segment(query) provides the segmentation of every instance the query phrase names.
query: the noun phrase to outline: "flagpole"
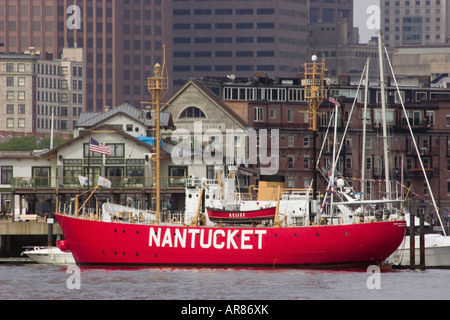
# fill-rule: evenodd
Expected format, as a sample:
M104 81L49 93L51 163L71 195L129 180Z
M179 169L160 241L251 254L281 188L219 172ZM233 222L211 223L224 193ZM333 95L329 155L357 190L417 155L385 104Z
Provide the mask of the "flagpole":
M91 136L89 133L88 149L88 170L87 174L88 180L88 191L90 188L90 152L91 154L90 148L91 140Z

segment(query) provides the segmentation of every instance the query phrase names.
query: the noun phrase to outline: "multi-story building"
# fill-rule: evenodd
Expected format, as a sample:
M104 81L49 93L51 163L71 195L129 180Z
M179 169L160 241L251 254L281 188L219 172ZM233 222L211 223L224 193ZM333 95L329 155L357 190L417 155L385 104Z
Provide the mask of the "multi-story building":
M33 111L35 104L35 100L33 93L35 90L35 65L39 57L34 55L5 55L0 57L0 126L0 130L4 136L16 133L27 134L32 134L34 129L33 124Z
M380 1L381 9L381 29L385 36L385 41L387 46L394 47L417 45L440 45L447 44L450 38L450 27L447 22L450 14L450 8L447 0L421 0L399 1L385 1Z
M317 0L315 1L309 1L309 14L310 14L308 23L310 28L314 26L324 27L330 29L322 31L333 31L341 27L339 24L348 24L343 33L339 33L342 38L349 39L348 43L353 43L353 0ZM328 32L324 32L324 39L332 44L339 42L338 38L331 39L327 36ZM315 33L314 38L321 43L322 37L319 33Z
M179 87L192 78L211 76L243 75L255 72L267 72L274 76L281 77L291 77L297 74L300 62L306 60L307 36L307 18L308 14L306 1L261 1L257 0L243 1L167 1L166 13L168 18L165 24L165 29L170 31L167 39L169 44L167 55L170 75L174 87Z
M0 55L0 117L0 132L4 135L20 135L35 134L43 136L50 135L52 127L52 118L54 133L68 136L73 132L80 113L85 110L85 73L82 50L81 48L75 49L65 48L62 59L54 60L44 60L32 49L23 54L14 54Z
M64 47L76 47L85 49L87 89L85 100L89 111L102 111L104 106L114 106L125 102L137 105L150 98L145 85L155 62L161 61L164 31L162 27L164 18L163 9L168 1L155 0L135 1L71 1L49 0L37 1L9 0L0 2L0 53L20 53L32 47L40 51L43 59L51 60L61 56Z

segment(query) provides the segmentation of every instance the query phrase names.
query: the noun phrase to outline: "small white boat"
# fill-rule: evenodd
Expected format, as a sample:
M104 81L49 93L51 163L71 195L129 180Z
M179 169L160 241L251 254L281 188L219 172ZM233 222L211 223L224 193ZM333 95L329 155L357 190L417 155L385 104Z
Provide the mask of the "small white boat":
M424 237L425 261L425 267L450 267L450 236L446 236L439 234L425 234ZM402 243L399 247L386 261L390 264L400 266L410 266L410 237L406 235ZM420 237L415 235L415 264L420 265Z
M27 256L38 263L46 264L50 264L65 265L75 264L75 261L71 252L65 252L61 251L58 247L42 247L34 246L25 251L21 254Z
M438 233L425 233L424 236L425 262L425 267L442 267L440 268L450 267L450 236L443 235ZM396 251L386 260L387 263L398 266L410 266L410 236L406 235L403 241ZM415 245L415 265L420 265L420 235L415 235L414 243ZM410 213L405 213L405 219L407 223L408 229L410 225ZM414 223L415 227L419 227L420 223L420 219L414 216ZM430 226L427 222L423 222L428 231L424 232L430 232Z

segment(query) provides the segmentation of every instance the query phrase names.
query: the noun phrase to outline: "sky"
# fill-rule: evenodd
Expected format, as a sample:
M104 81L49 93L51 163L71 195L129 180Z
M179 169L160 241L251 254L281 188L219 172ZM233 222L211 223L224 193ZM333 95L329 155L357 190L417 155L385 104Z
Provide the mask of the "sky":
M376 5L379 9L380 5L380 0L354 0L354 26L359 28L360 43L367 43L372 36L377 36L378 31L379 30L375 28L377 21L379 26L379 10L376 12L372 11L368 13L367 11L369 7ZM376 15L378 18L374 19ZM367 24L369 21L369 27Z

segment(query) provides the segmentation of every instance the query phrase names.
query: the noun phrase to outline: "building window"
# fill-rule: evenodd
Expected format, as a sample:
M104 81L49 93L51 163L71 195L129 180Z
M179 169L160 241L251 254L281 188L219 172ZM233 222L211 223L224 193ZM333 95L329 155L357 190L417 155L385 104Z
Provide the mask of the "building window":
M70 160L64 160L64 166L63 183L66 184L74 185L78 185L79 181L78 176L82 175L82 166L75 166L65 164L73 161Z
M13 128L14 126L14 119L12 118L7 118L7 128Z
M25 114L25 105L23 104L19 104L18 107L18 114Z
M304 169L309 169L310 167L310 158L309 156L305 156L304 159Z
M111 147L111 149L112 155L109 157L114 158L123 158L125 153L125 148L124 144L108 144L106 145Z
M192 106L183 110L179 117L180 119L183 118L206 118L206 117L203 111L196 107L192 107Z
M9 86L14 86L14 77L7 77L6 80L6 85Z
M287 121L289 122L293 122L293 111L292 109L288 109L287 118L288 118Z
M6 113L9 114L14 114L14 105L10 104L7 104L6 107Z
M254 110L254 121L256 122L260 122L264 120L264 111L263 107L255 107Z
M25 77L18 77L18 86L20 87L24 87L25 85Z
M426 182L424 182L424 195L429 195L429 191L428 186Z
M66 103L68 102L69 98L69 94L67 93L62 93L61 96L61 102Z
M352 158L346 158L346 169L351 169L352 167Z
M7 100L14 100L14 92L12 91L7 91L6 96Z
M294 147L294 136L288 136L288 147Z
M186 166L169 166L168 170L169 170L168 176L174 178L178 178L187 177L188 175L188 167Z
M270 118L276 118L276 110L272 108L271 110L270 108Z
M309 137L304 137L304 147L309 147Z
M290 155L289 157L288 155L288 168L290 169L294 168L294 156Z
M290 177L287 179L287 187L290 188L294 188L294 178Z
M366 170L370 170L368 171L372 170L372 159L371 157L367 157L366 160Z
M1 184L11 184L11 182L13 175L13 167L11 166L2 166L1 169Z
M33 177L35 182L35 186L46 187L50 186L51 167L33 167L32 170Z
M18 121L18 127L21 128L25 128L25 118L19 118Z

